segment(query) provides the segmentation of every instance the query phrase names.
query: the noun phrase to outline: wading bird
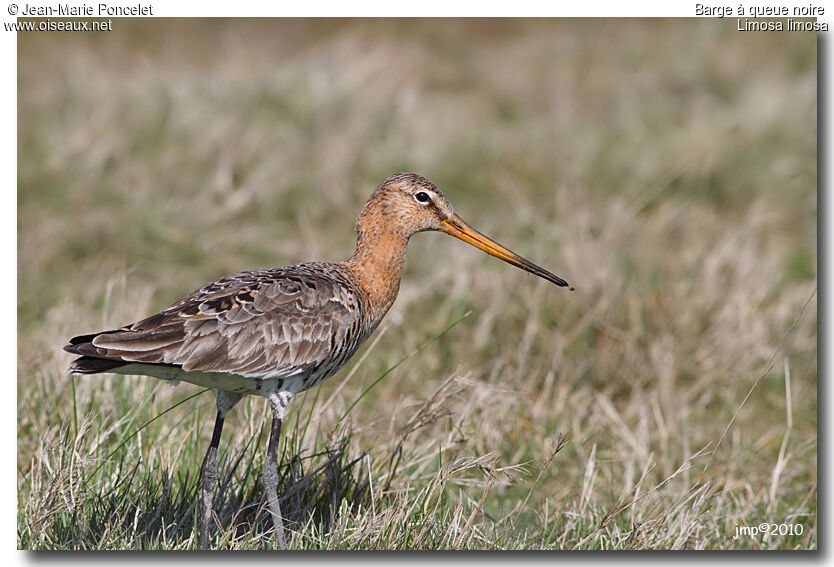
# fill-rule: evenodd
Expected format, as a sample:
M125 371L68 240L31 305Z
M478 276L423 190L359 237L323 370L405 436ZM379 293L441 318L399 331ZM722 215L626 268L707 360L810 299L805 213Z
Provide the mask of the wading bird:
M286 546L278 495L277 450L281 427L290 399L297 393L312 388L337 372L377 327L397 296L403 271L407 241L416 232L433 230L452 235L498 258L562 287L569 283L482 235L457 216L447 198L427 179L414 173L400 173L387 178L368 198L356 223L357 241L353 255L342 263L306 263L285 267L250 270L226 276L199 289L155 315L122 328L74 337L64 349L81 357L74 359L69 371L80 374L113 373L150 376L165 380L181 380L216 390L217 413L212 438L202 466L202 496L197 528L199 547L205 550L209 544L213 497L218 478L216 456L225 416L245 394L265 396L271 408L272 422L263 474L263 482L278 549Z

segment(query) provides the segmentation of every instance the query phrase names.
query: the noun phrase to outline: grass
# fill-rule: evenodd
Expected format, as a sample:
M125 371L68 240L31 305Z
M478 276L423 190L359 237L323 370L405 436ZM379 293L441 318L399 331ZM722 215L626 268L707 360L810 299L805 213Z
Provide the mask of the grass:
M371 188L394 171L415 170L433 179L469 223L577 286L573 294L549 285L436 233L413 237L401 293L384 323L350 365L325 384L294 399L282 437L280 473L292 549L810 549L817 547L816 35L800 33L738 34L733 22L697 20L557 21L129 20L105 34L19 33L18 185L18 547L28 549L192 549L196 483L214 417L214 396L186 383L175 388L147 378L110 375L70 378L62 346L70 336L136 321L210 280L241 269L349 256L352 224ZM221 488L216 501L218 549L259 549L272 545L259 482L269 420L264 400L249 398L228 415L220 450ZM800 535L733 538L737 527L763 523L802 525Z

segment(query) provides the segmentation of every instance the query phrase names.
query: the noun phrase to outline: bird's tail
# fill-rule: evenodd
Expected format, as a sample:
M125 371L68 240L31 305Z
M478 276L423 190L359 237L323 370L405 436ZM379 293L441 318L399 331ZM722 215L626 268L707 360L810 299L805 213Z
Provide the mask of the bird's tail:
M70 373L83 374L93 374L112 371L114 369L125 365L125 362L92 357L90 356L81 356L72 362L69 368Z
M78 336L70 339L70 344L65 345L63 349L68 352L75 354L82 355L71 363L69 370L72 373L83 374L93 374L112 371L114 369L129 364L121 360L117 360L95 356L98 350L92 343L92 340L101 333L94 334Z

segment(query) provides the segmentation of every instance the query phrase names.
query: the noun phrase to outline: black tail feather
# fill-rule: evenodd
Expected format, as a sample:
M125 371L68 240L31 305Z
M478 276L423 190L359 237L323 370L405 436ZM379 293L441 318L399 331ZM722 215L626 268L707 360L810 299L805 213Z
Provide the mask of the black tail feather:
M63 347L63 350L71 353L80 355L91 354L90 352L85 352L85 350L89 351L90 349L95 350L95 347L93 347L92 342L97 336L104 334L117 333L125 330L125 328L99 332L86 335L82 335L71 338L69 343Z
M113 369L130 364L123 361L111 360L86 356L81 356L72 362L69 369L71 373L88 374L93 374L112 371Z

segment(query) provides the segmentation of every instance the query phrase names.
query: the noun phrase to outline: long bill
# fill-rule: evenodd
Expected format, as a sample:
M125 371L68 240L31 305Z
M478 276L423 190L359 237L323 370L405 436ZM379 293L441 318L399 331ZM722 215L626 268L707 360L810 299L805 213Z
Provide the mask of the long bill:
M571 290L575 289L568 282L511 251L474 229L456 215L452 215L441 223L440 231L455 237L485 252L525 271L538 276L559 286L567 287Z

